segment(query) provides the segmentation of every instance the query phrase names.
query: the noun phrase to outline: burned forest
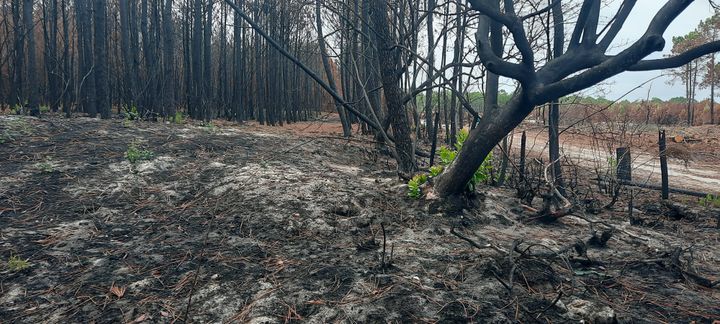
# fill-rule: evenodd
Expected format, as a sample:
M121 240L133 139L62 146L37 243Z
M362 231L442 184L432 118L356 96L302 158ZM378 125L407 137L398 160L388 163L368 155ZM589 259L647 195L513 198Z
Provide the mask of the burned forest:
M720 119L715 98L720 80L720 2L709 0L89 0L0 0L0 323L599 323L720 323Z

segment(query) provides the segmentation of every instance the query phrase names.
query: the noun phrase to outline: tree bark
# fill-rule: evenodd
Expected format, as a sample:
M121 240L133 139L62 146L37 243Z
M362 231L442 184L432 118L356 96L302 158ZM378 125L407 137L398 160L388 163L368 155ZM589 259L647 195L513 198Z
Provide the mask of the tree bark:
M174 117L176 110L176 92L175 69L174 70L175 62L174 56L175 50L175 39L173 16L173 0L165 0L163 11L163 38L164 42L163 61L163 79L162 84L163 108L167 114Z
M436 5L435 0L428 0L427 5L428 17L427 15L428 55L428 62L427 79L432 79L434 72L435 56L434 52L435 48L434 27L434 12ZM428 87L428 89L425 93L425 105L424 109L425 113L425 121L426 135L428 140L432 140L435 136L433 133L434 129L432 115L433 117L433 93L434 91L432 87Z
M554 181L554 185L562 195L565 195L565 187L562 174L562 164L560 154L560 143L559 139L560 133L559 129L560 117L560 107L559 98L551 100L549 105L548 122L549 126L548 130L549 134L549 161L553 164L552 173ZM564 38L564 20L562 12L562 4L560 1L552 10L553 22L554 30L553 34L554 38L552 42L553 46L552 52L547 55L551 58L563 56L564 47L565 43Z
M107 71L109 64L107 42L107 5L106 0L94 0L94 24L95 22L94 35L95 40L94 44L95 70L96 85L97 89L96 94L96 105L102 118L107 119L111 117L111 105L109 83Z
M24 40L26 33L23 26L21 0L12 0L11 4L12 8L12 14L14 30L14 34L13 73L10 92L10 101L13 108L25 105L24 99L24 52Z
M382 83L388 109L389 120L392 126L396 149L399 158L398 165L398 169L401 174L405 176L411 175L416 169L416 165L414 155L414 147L408 120L407 112L402 102L403 96L400 89L398 77L399 57L393 36L390 31L388 24L387 13L387 4L385 0L373 0L373 4L371 18L377 34L378 48L378 62L380 66Z
M316 24L319 49L324 69L329 85L333 91L337 91L336 83L328 57L325 40L322 32L323 27L321 13L321 0L316 0L315 5ZM341 103L336 100L334 100L337 112L339 114L343 130L344 137L349 137L353 134L349 124L346 112Z
M25 28L25 37L27 41L27 53L28 57L27 62L28 98L28 107L32 116L40 116L40 111L39 107L40 85L38 84L36 60L36 51L34 31L33 12L34 11L33 0L24 0L23 7L23 24Z
M495 113L482 118L475 128L471 130L468 138L456 158L435 181L435 190L443 197L462 194L465 190L469 180L495 146L525 119L524 118L533 110L534 106L522 92L515 95L513 99Z

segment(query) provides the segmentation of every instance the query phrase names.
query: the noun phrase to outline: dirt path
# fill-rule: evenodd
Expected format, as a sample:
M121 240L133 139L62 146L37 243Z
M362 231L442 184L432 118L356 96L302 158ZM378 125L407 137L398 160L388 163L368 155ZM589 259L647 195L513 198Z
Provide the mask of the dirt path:
M211 127L197 124L125 123L119 120L7 117L0 118L0 246L0 322L17 323L171 323L175 322L310 323L411 323L622 322L709 322L720 317L720 294L679 271L688 268L705 278L720 279L720 254L716 243L720 238L713 216L678 221L644 213L648 226L631 226L620 212L586 217L617 229L605 248L587 245L587 256L577 255L573 247L592 236L588 222L572 216L550 225L538 223L507 190L485 188L476 198L458 202L417 201L407 198L405 185L396 179L391 158L379 155L359 137L347 142L330 133L306 135L320 129L309 123L288 129L219 123ZM152 153L150 159L131 164L126 157L131 144ZM11 267L10 256L27 261L27 267ZM479 249L449 232L453 229L483 248Z
M720 164L690 162L687 169L682 160L669 158L668 167L670 183L672 187L716 194L720 194ZM607 169L609 159L616 159L615 153L610 153L607 149L567 141L562 144L561 153L572 161L590 169L598 168ZM661 184L660 175L659 158L654 154L637 149L632 152L633 166L633 180L637 182L655 184ZM547 135L534 132L527 135L527 146L529 151L541 156L547 161ZM519 144L521 140L521 133L514 133L514 149L519 149Z

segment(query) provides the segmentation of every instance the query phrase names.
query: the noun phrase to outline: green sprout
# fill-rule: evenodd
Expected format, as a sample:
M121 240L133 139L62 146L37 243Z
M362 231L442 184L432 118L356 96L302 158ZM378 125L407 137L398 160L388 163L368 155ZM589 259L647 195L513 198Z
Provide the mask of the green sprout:
M17 256L10 256L10 257L7 263L7 267L10 271L14 272L18 272L26 269L30 267L30 265L29 260L24 260Z

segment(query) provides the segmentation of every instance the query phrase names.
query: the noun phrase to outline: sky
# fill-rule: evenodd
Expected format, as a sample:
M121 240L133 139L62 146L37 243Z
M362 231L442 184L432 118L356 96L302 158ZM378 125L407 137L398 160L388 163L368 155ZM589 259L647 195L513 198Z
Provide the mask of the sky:
M666 42L663 52L654 53L647 58L659 58L669 54L672 47L672 37L684 35L695 29L700 21L712 16L712 9L708 0L696 0L669 26L664 35ZM639 0L636 5L623 28L618 35L614 45L627 44L637 40L644 33L652 18L666 1L648 0ZM585 90L588 95L604 93L605 97L609 99L616 99L646 81L662 74L659 70L649 72L626 72L610 79L599 88ZM624 97L629 100L641 100L650 97L657 97L665 100L675 97L685 97L684 87L680 81L673 85L667 83L672 79L664 76L635 91ZM617 1L612 5L603 9L603 13L614 13L619 5ZM709 90L697 90L699 100L709 97Z

